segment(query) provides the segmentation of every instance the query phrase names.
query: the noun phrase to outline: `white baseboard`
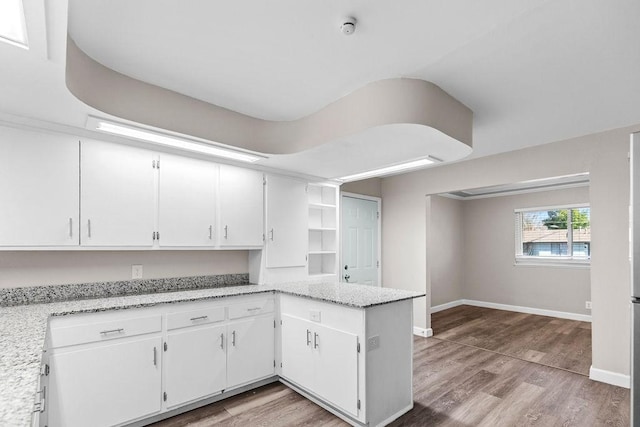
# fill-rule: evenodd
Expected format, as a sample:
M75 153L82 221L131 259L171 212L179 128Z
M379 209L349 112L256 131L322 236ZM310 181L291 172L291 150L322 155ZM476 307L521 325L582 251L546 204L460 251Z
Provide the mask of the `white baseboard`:
M433 330L430 328L422 328L414 326L413 329L413 334L416 335L423 337L429 337L433 336Z
M592 380L601 382L629 389L631 382L630 376L600 369L590 366L589 377Z
M462 300L457 300L446 303L431 307L431 313L434 313L459 306L464 304L464 300L460 299Z
M433 313L462 305L468 305L480 307L497 309L516 312L546 316L573 320L591 322L592 320L591 316L587 315L543 309L528 307L503 304L482 301L463 299L462 299L435 306L431 308L431 313Z

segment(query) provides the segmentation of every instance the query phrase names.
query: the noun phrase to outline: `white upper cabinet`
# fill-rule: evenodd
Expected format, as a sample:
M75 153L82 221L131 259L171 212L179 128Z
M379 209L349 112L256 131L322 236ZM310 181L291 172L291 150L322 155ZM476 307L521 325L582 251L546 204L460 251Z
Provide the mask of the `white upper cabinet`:
M150 151L122 145L93 141L83 141L81 148L81 245L86 246L108 247L113 246L152 246L155 220L155 166L158 156Z
M0 127L0 217L0 246L77 246L79 242L78 230L79 220L79 181L78 140L72 137Z
M219 206L218 215L219 223L218 241L220 246L250 246L259 247L263 246L264 220L264 189L262 172L225 165L219 165Z
M159 236L158 242L161 247L169 247L190 246L199 247L214 246L215 237L216 183L216 165L210 162L172 155L162 154L159 171L159 208L158 212L159 222L158 232Z
M306 183L290 178L268 175L266 196L267 214L266 241L267 245L266 268L306 266L306 259L308 236L308 216Z

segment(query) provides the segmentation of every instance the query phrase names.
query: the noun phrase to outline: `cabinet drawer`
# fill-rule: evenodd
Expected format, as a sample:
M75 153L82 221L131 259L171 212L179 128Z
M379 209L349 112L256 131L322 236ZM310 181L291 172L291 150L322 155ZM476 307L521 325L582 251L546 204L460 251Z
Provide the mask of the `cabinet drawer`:
M273 298L267 298L263 299L257 299L229 306L229 319L235 319L265 313L272 313L274 310L274 302Z
M149 316L120 319L112 319L105 321L95 321L83 324L76 324L68 326L52 326L51 331L51 347L54 348L102 341L145 334L149 333L160 332L162 327L160 315L153 315Z
M219 322L225 320L225 311L224 307L205 307L198 309L192 309L187 311L171 313L167 314L167 329L170 330L203 324Z

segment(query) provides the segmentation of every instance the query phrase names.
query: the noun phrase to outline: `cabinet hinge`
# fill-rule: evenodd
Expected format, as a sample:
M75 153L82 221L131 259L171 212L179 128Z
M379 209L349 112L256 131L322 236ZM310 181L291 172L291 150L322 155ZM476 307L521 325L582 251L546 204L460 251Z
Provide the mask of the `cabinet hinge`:
M282 363L281 361L280 366L282 369Z
M165 391L163 394L163 399L166 403L167 399L167 394Z
M152 168L155 169L156 167L156 161L154 160L152 160Z
M276 320L273 321L274 329L276 328Z
M308 185L305 185L305 192L308 193L309 187Z
M166 343L165 341L163 346L165 353L168 349L168 345L167 342Z
M376 263L376 267L379 268L380 264L380 263L378 260Z
M358 399L357 404L357 409L359 410L361 407L361 403L360 399Z
M380 217L380 213L381 212L377 211L377 219L381 218Z
M266 177L263 176L263 186L266 186L267 185L267 181Z
M156 166L157 164L157 169L160 169L160 160L157 160Z
M47 364L46 364L42 367L41 374L41 375L48 376L50 372L50 366Z
M276 362L274 359L273 363L274 369L276 366Z
M357 343L357 352L360 353L360 343Z

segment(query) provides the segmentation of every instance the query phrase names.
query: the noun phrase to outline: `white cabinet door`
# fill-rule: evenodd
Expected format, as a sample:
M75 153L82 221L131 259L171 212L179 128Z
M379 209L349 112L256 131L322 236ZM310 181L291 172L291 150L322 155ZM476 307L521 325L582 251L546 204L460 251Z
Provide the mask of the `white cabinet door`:
M81 148L81 242L83 246L152 246L155 218L154 168L152 163L157 157L152 152L132 147L95 141L83 141Z
M162 154L159 172L159 246L214 246L215 189L216 166L210 162L171 155Z
M0 127L0 199L2 207L0 211L0 246L77 246L79 242L79 164L78 157L79 143L77 139L65 136Z
M62 352L53 354L50 360L51 371L48 395L49 427L61 427L112 426L155 414L161 411L161 395L160 336L133 341L94 346L90 348Z
M263 176L262 172L225 165L219 165L219 246L263 246L264 220L264 195Z
M357 349L358 339L357 335L331 328L293 316L282 314L282 376L356 417L358 413L358 356Z
M226 325L220 325L201 328L187 328L170 332L167 336L167 347L164 353L165 385L164 389L167 394L167 407L169 408L200 399L221 391L226 387L226 342L225 338L226 330Z
M274 375L275 370L274 361L274 316L260 316L231 322L228 326L227 382L227 388L236 386Z
M316 326L312 337L315 356L315 370L316 374L315 387L317 394L338 407L353 415L357 416L358 412L357 404L358 398L358 356L357 349L358 339L357 335L324 326Z
M314 373L312 347L312 326L311 322L292 316L283 313L281 317L282 323L281 329L282 339L282 368L281 373L284 378L310 390L313 390Z
M294 179L276 176L267 176L267 237L266 268L306 266L306 257L308 237L308 210L305 183Z

